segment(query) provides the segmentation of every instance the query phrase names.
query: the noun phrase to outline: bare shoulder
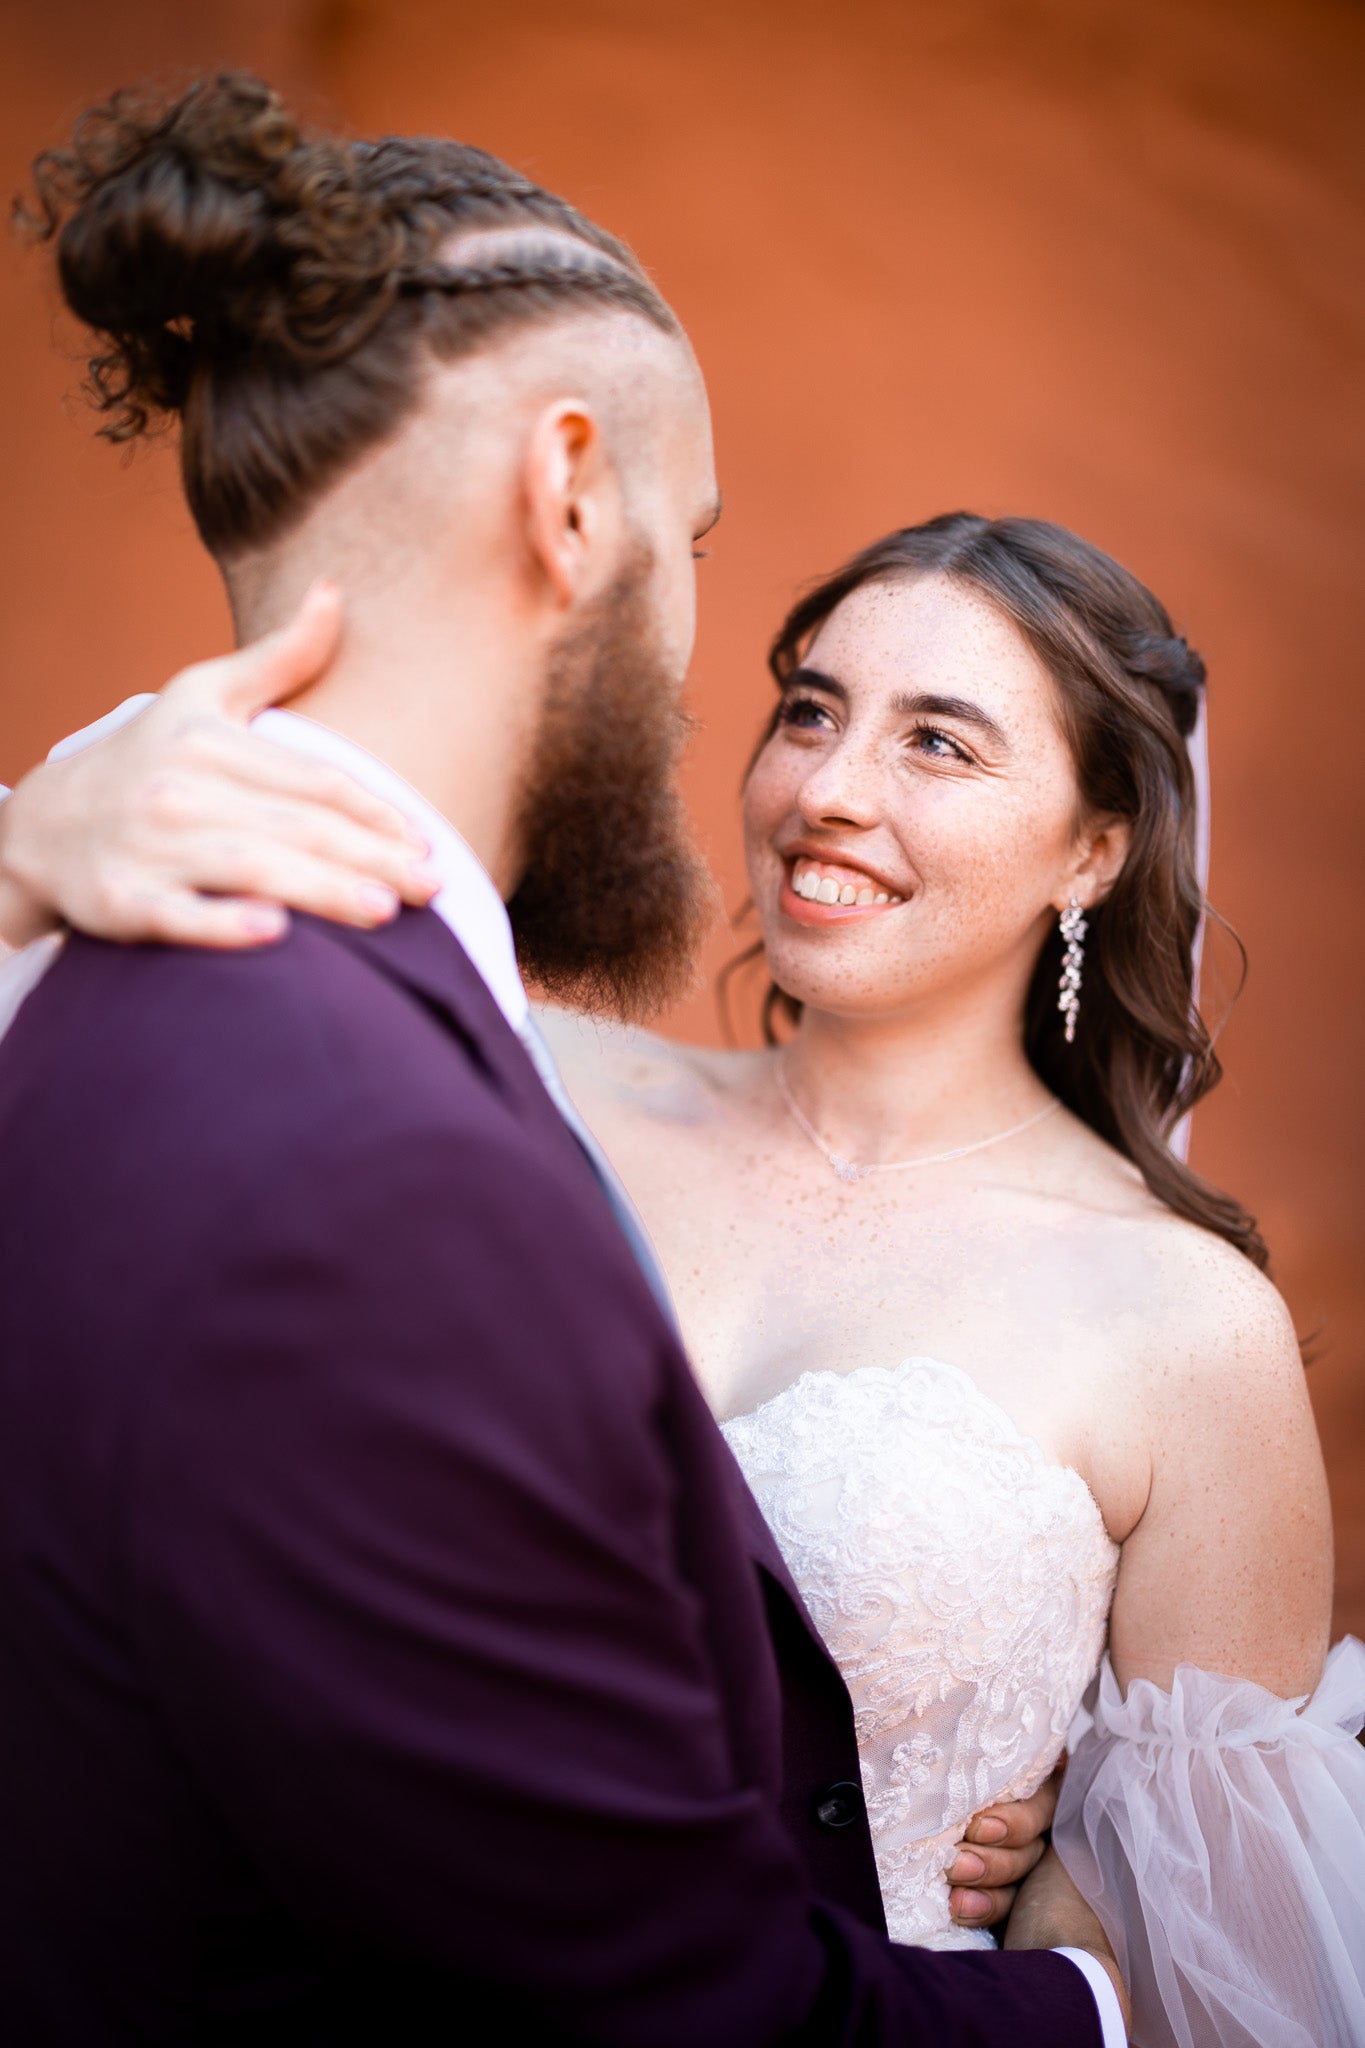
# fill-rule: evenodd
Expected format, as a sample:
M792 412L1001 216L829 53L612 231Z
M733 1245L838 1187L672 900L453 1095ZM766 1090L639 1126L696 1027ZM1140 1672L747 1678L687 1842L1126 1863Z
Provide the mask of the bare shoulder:
M1146 1226L1153 1310L1159 1326L1169 1330L1183 1327L1215 1368L1218 1364L1246 1366L1259 1359L1271 1364L1292 1360L1296 1372L1300 1371L1298 1346L1287 1306L1273 1281L1233 1244L1213 1232L1164 1210Z
M1142 1361L1170 1400L1178 1387L1189 1393L1218 1386L1235 1372L1249 1397L1254 1383L1272 1400L1276 1389L1301 1391L1303 1375L1298 1343L1286 1304L1273 1282L1227 1239L1174 1213L1146 1184L1136 1166L1075 1119L1067 1119L1051 1177L1064 1167L1067 1210L1074 1222L1074 1254L1103 1277L1116 1315L1128 1325L1133 1342L1122 1347L1132 1362Z
M744 1082L761 1055L724 1051L687 1044L634 1024L546 1005L536 1009L536 1018L574 1100L588 1119L626 1116L671 1122L693 1122L713 1114Z
M1122 1684L1144 1675L1167 1687L1180 1663L1254 1681L1288 1697L1311 1690L1321 1669L1330 1606L1332 1539L1326 1481L1307 1383L1289 1311L1274 1284L1228 1241L1169 1213L1141 1227L1152 1308L1133 1393L1151 1464L1147 1501L1126 1539L1111 1627L1111 1653Z
M1144 1352L1146 1393L1159 1435L1162 1423L1199 1417L1200 1430L1246 1438L1249 1431L1265 1442L1282 1426L1294 1434L1308 1413L1307 1388L1300 1349L1289 1309L1274 1283L1236 1247L1214 1233L1165 1211L1138 1227L1144 1239L1141 1256L1150 1306Z

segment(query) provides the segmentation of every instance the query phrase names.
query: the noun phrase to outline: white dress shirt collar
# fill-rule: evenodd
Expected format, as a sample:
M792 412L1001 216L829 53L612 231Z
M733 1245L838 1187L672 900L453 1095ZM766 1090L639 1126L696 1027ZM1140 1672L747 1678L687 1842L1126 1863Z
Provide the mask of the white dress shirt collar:
M453 825L396 772L366 750L322 723L288 711L268 708L253 720L253 730L273 742L329 762L400 811L426 838L440 887L430 906L457 938L514 1032L524 1036L529 1016L529 1002L517 964L510 919L491 877Z
M253 719L253 730L274 742L326 759L396 808L426 836L441 887L430 905L459 941L508 1022L523 1043L551 1099L587 1157L617 1221L660 1306L676 1332L678 1325L668 1285L648 1234L618 1176L572 1104L547 1046L531 1019L529 1002L517 965L511 925L504 903L486 870L453 826L402 778L375 757L327 726L293 713L270 708Z

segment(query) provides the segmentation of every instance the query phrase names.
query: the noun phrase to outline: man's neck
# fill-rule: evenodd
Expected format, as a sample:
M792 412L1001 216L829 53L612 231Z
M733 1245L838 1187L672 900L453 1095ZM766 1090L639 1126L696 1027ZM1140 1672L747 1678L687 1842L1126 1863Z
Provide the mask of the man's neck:
M519 881L516 801L533 732L533 665L471 624L467 631L448 619L424 622L415 615L369 614L358 605L347 612L343 645L323 678L290 700L285 708L327 726L376 757L407 782L457 829L507 899Z

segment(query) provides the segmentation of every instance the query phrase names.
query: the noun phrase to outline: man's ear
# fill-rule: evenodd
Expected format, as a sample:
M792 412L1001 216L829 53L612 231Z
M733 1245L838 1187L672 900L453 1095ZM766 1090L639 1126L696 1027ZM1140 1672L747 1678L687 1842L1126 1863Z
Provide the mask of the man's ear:
M1091 820L1080 837L1063 900L1056 907L1064 909L1074 894L1085 909L1092 909L1108 897L1124 866L1131 846L1132 821L1115 815Z
M601 558L611 547L618 522L618 496L615 473L606 459L600 422L587 400L564 399L545 409L535 421L527 443L523 467L523 496L529 546L536 568L544 575L559 606L566 607L599 579Z

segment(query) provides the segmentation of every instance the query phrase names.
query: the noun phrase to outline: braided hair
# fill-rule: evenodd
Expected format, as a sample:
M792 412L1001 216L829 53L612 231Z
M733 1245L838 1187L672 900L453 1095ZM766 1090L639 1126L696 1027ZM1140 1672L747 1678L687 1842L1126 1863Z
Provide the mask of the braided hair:
M679 324L629 249L566 203L481 149L439 138L391 137L374 143L304 132L275 91L247 72L205 77L171 101L147 87L126 88L79 118L69 145L44 152L34 164L35 199L16 208L22 229L56 245L59 280L68 306L98 337L86 385L109 440L124 443L178 419L185 493L205 544L221 558L276 538L355 457L388 435L414 402L422 351L448 361L479 347L498 330L598 305L627 310L676 335ZM480 261L476 231L460 261L441 262L441 248L464 231L529 228L512 249L499 237Z
M1186 740L1196 727L1205 679L1205 663L1174 628L1159 600L1116 561L1063 527L1030 518L987 519L960 511L894 532L861 551L794 605L772 644L768 663L780 688L797 667L816 630L844 598L864 584L937 573L977 591L1014 622L1054 680L1085 807L1130 821L1132 836L1126 862L1106 901L1088 912L1082 1029L1068 1045L1056 1002L1064 942L1055 926L1037 961L1026 1004L1025 1041L1030 1062L1051 1091L1141 1170L1149 1188L1174 1212L1225 1238L1263 1269L1269 1258L1253 1218L1234 1199L1204 1180L1173 1154L1167 1141L1182 1117L1218 1083L1222 1069L1194 996L1194 946L1206 906L1198 878L1194 781ZM776 1019L796 1020L801 1006L773 986L764 1005L765 1034L774 1041Z

